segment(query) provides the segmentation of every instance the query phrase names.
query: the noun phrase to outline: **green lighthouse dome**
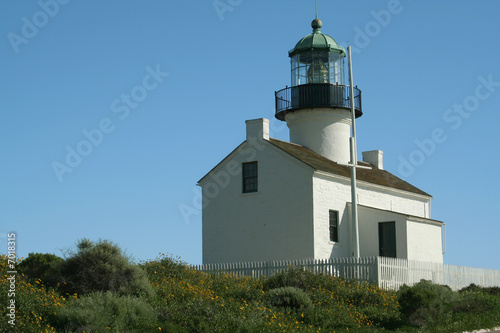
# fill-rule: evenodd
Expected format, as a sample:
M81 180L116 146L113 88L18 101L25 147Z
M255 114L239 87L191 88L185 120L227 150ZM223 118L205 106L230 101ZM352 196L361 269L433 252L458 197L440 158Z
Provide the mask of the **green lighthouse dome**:
M331 36L321 33L322 22L318 18L312 21L311 25L313 29L313 33L310 34L301 39L292 50L289 51L289 57L292 57L299 53L311 51L322 51L335 52L339 54L343 57L345 57L346 53L345 49L341 46L339 46L335 40Z

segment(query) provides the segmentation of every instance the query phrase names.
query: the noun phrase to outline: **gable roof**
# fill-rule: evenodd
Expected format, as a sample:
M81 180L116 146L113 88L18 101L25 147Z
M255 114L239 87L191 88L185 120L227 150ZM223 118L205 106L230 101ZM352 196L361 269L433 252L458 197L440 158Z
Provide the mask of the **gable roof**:
M206 174L198 181L198 185L199 185L211 174L229 158L237 152L245 145L247 141L244 141L240 144L230 153L222 160L216 165Z
M331 174L338 175L348 178L352 177L350 167L338 164L300 145L279 140L272 138L267 141L282 150L318 171L323 171ZM418 194L430 197L432 196L385 170L379 169L366 162L358 162L359 165L370 166L372 169L356 169L357 180Z

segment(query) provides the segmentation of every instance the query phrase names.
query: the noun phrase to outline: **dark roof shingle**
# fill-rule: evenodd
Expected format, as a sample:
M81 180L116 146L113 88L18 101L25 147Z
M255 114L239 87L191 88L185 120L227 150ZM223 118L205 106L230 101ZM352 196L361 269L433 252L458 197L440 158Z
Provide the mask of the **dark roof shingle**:
M269 142L294 157L317 170L350 178L351 174L350 168L332 161L300 145L287 142L272 138L270 138ZM358 162L359 165L370 166L372 169L363 169L359 168L356 170L357 180L401 190L418 194L431 197L432 196L385 170L379 169L365 162Z

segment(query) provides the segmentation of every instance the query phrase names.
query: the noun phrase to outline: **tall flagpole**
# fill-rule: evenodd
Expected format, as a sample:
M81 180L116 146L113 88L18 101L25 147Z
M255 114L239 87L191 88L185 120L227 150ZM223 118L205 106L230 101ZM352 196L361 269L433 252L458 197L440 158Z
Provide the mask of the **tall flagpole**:
M356 183L357 154L356 139L355 113L354 96L354 88L352 68L351 50L351 46L348 46L348 63L349 71L350 93L351 110L352 122L352 136L350 137L351 167L351 180L352 210L352 220L354 248L353 255L356 259L360 257L359 242L358 217Z

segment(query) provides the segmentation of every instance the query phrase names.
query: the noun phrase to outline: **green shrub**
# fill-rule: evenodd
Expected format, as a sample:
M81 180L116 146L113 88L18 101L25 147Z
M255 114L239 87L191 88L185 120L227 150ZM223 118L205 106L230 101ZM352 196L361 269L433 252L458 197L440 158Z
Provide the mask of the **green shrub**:
M145 332L157 330L157 318L154 309L143 299L130 296L121 296L111 292L96 292L71 301L57 313L57 327L62 330L76 332Z
M265 279L263 286L264 290L269 290L282 287L294 287L299 288L303 290L309 291L313 288L318 286L317 280L321 279L322 274L317 274L306 268L295 266L287 268L286 270L277 273Z
M165 278L180 278L184 277L187 278L192 275L192 270L189 265L178 258L174 258L172 255L161 254L161 257L153 261L148 261L142 262L140 266L144 268L147 274L152 282L160 282L154 279L158 277Z
M454 332L473 331L479 328L491 328L500 325L500 297L490 294L491 288L486 288L474 285L461 289L457 297L450 305L447 311L446 315L440 317L432 328L435 332Z
M459 293L475 293L480 292L482 291L482 287L475 285L477 284L471 283L470 285L459 290Z
M2 317L0 321L0 332L41 332L52 331L53 322L57 313L64 305L65 299L52 288L47 289L39 279L34 280L26 278L19 272L16 274L9 273L12 269L9 265L8 257L4 254L0 254L0 302ZM15 290L12 289L12 277L15 277ZM13 305L15 306L15 318L11 310ZM16 304L11 304L14 299Z
M410 287L406 285L403 285L398 292L398 298L402 315L407 319L410 324L420 326L428 326L445 313L447 309L450 305L457 297L456 293L453 292L450 287L441 285L435 284L427 280L421 280L420 282Z
M500 287L496 286L494 287L487 287L483 288L483 291L490 295L500 297Z
M477 293L485 293L494 296L500 296L500 287L480 287L473 283L468 286L459 290L459 293L472 293L470 292Z
M61 265L62 282L61 287L63 293L80 295L98 291L104 292L109 291L117 292L123 295L137 295L144 294L149 297L153 295L154 291L144 271L137 265L131 262L130 258L124 255L119 247L113 243L108 241L93 242L83 238L77 245L77 252L71 254Z
M498 299L486 293L481 292L477 293L469 293L471 292L462 294L460 298L453 303L450 307L450 312L458 313L458 312L474 314L478 314L482 313L487 312L494 309L498 306Z
M27 258L21 261L18 266L18 270L26 276L34 280L39 279L45 283L46 285L55 287L59 281L60 277L60 266L64 261L63 259L53 254L30 253Z
M226 298L232 298L236 300L256 301L262 298L262 288L259 279L246 276L235 276L231 274L220 274L214 273L210 275L210 289L219 296Z
M271 306L288 308L295 309L306 309L312 307L312 303L310 298L308 294L302 290L298 288L294 287L282 287L274 289L268 291L266 295L266 299Z
M321 328L320 332L333 332L340 331L344 332L345 329L350 327L355 332L359 332L359 327L363 326L367 326L363 319L359 318L358 313L354 313L347 307L338 307L334 308L320 307L313 307L315 308L310 308L304 311L304 316L303 320L306 325L310 325ZM359 322L363 320L363 324ZM316 330L312 332L317 332Z

